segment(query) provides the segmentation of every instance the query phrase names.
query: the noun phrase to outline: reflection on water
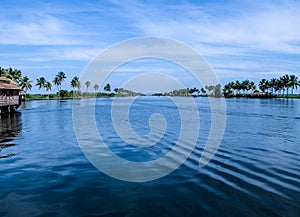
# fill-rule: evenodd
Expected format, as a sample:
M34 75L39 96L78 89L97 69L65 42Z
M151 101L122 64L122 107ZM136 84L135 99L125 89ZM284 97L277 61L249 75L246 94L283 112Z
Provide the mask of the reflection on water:
M9 157L17 155L17 153L9 150L16 145L13 141L19 136L21 129L22 126L21 121L21 113L14 113L12 114L2 114L0 117L0 159L3 158L9 158Z

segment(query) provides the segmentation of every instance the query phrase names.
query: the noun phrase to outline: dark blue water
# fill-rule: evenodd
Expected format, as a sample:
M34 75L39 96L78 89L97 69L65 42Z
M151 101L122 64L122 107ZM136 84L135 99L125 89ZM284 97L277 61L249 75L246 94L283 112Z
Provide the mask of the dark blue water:
M196 98L201 121L201 128L196 148L185 163L168 176L153 181L142 183L134 183L122 181L112 178L99 171L86 159L77 142L73 128L72 113L72 101L35 101L27 102L26 108L20 109L18 114L5 115L0 118L0 216L300 216L300 100L274 99L227 99L227 125L222 143L212 161L204 168L198 167L198 162L209 131L210 121L210 108L206 98ZM136 149L128 144L123 143L111 127L110 106L112 99L98 99L96 103L96 116L99 132L112 150L121 157L137 162L153 160L165 155L172 148L180 130L180 120L178 112L170 100L160 97L147 97L137 100L131 108L130 119L133 129L143 135L150 131L148 120L152 113L161 112L168 121L165 137L153 147L141 148ZM83 106L90 100L81 100L79 104Z

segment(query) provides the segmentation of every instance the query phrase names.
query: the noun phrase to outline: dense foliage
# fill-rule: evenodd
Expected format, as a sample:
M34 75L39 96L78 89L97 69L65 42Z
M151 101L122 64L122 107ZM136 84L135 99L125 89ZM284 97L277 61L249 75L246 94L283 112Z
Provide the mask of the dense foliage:
M294 75L289 75L287 74L283 76L278 78L273 78L269 80L265 79L261 79L258 84L258 88L263 92L270 93L273 95L281 94L282 95L286 92L287 97L289 93L289 89L290 90L292 95L295 88L296 89L300 86L300 82L298 81L298 77ZM248 91L254 92L258 91L257 87L253 81L245 80L241 82L237 80L238 81L232 82L230 82L224 86L223 91L225 95L240 95L242 90L243 95L244 94L248 94L250 92Z

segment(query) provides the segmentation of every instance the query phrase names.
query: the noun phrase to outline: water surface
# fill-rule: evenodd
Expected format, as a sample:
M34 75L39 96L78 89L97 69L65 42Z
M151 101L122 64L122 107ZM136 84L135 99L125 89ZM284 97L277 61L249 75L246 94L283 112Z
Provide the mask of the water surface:
M209 131L210 121L210 108L206 98L196 98L201 121L201 128L197 146L186 162L175 171L166 177L146 183L131 183L114 179L97 170L83 155L75 137L72 120L72 101L63 100L35 101L27 102L26 108L20 109L18 114L0 116L0 216L300 216L300 138L300 99L227 99L227 126L221 146L211 162L204 168L198 167L198 162ZM111 126L110 109L111 99L97 99L96 104L96 118L99 131L113 152L124 158L133 161L146 161L156 159L164 155L173 147L180 131L180 120L178 111L171 101L163 97L146 97L137 100L131 109L130 118L132 128L142 135L149 132L148 118L152 114L158 112L164 115L168 122L166 134L160 143L145 149L138 149L123 143ZM79 106L88 105L90 99L80 100Z

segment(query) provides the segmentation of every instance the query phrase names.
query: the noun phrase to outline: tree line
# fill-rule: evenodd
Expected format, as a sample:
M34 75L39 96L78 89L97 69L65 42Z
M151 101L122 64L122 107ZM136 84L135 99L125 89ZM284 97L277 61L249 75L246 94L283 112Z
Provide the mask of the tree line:
M274 95L280 94L284 96L285 92L287 96L294 93L294 89L296 89L300 86L300 82L297 76L285 74L285 75L278 78L265 79L261 79L257 86L254 81L247 80L241 81L238 80L230 82L224 85L223 90L221 84L213 85L207 85L199 89L195 87L192 88L180 89L164 93L158 93L153 95L176 96L187 96L191 95L194 96L205 95L217 97L226 96L240 96L249 94L260 91ZM53 84L57 89L57 93L59 96L66 95L67 90L62 90L62 85L67 79L65 72L59 71L52 81L48 81L43 77L37 78L35 84L39 90L43 89L48 92L52 90ZM0 66L0 77L5 77L13 80L26 92L32 88L33 81L26 76L22 76L21 70L11 68L5 69ZM72 88L71 95L81 95L82 83L76 75L70 82ZM115 88L113 91L121 96L126 95L142 95L141 93L137 93L119 88ZM85 81L84 84L86 88L86 91L83 95L88 93L92 83L89 81ZM103 90L107 92L111 92L111 87L109 83L104 86ZM93 88L95 92L99 91L100 86L94 83Z
M259 90L265 93L268 93L274 95L280 94L283 95L286 93L286 96L288 96L290 92L288 91L291 90L291 94L295 93L294 92L294 89L297 89L300 85L300 83L297 76L285 74L285 75L278 78L272 78L268 80L263 78L259 81L258 86ZM224 85L223 92L225 96L235 95L248 94L249 94L249 91L256 92L258 92L257 86L256 86L255 82L251 81L247 80L241 81L230 82Z
M52 82L57 88L57 91L58 93L62 91L61 86L64 81L65 83L66 76L64 72L60 71L55 77L53 81ZM47 91L51 90L52 88L52 84L43 77L41 77L37 79L37 81L36 85L37 85L39 89L43 88ZM81 81L78 79L80 78L76 76L71 79L70 84L74 92L75 90L80 91L81 89ZM88 92L90 87L92 83L89 81L87 81L84 83L86 87L86 92ZM111 90L110 84L108 82L104 87L104 91L110 92ZM93 88L95 91L96 92L98 91L100 87L98 84L94 84Z
M12 80L18 84L25 92L32 89L33 85L33 81L31 80L26 76L22 76L22 74L21 70L17 69L9 68L7 69L0 67L0 77L3 77L8 78ZM65 73L61 71L57 73L52 82L45 79L45 77L41 77L36 79L36 83L35 84L38 88L39 90L43 89L48 92L52 90L54 84L55 87L56 85L57 90L57 94L60 95L66 92L66 90L62 90L62 85L66 80L67 78ZM78 91L77 94L80 92L81 88L81 83L78 76L74 76L70 82L71 87L73 88L73 93L76 89ZM88 92L91 85L91 81L87 81L84 83L86 87L86 92ZM104 87L104 91L110 92L111 91L111 87L109 83L107 83ZM100 87L98 84L94 84L93 88L96 92L98 91Z
M222 95L222 91L221 84L216 84L218 85L206 85L206 86L199 89L197 87L189 88L185 88L173 90L169 92L161 93L156 93L152 95L159 96L200 96L206 96L221 97Z

